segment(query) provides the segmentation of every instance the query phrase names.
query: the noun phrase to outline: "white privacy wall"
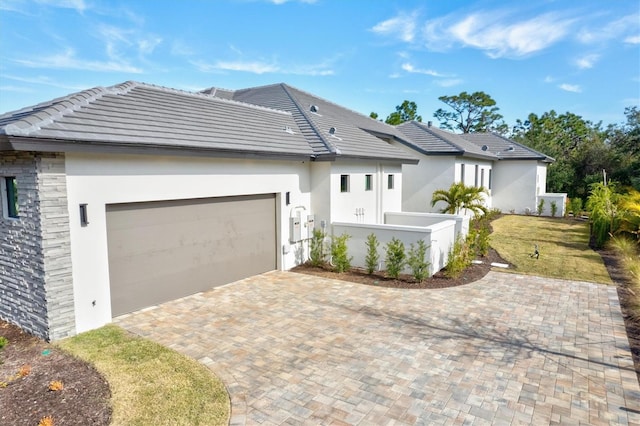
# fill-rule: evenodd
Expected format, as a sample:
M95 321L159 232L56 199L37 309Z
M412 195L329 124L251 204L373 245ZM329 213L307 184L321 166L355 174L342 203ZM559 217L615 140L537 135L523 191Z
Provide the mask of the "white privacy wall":
M347 241L348 255L353 257L351 264L355 267L366 267L365 259L367 254L367 248L366 243L368 235L375 234L380 244L378 248L380 259L379 270L386 270L385 260L386 254L386 244L394 238L400 239L405 246L405 252L408 253L411 243L415 244L422 239L428 247L426 258L430 263L429 270L429 276L442 269L446 264L449 251L455 241L455 230L456 222L452 220L445 220L426 227L389 225L342 223L338 222L332 224L333 236L350 235ZM410 269L405 267L403 273L410 273Z
M455 157L451 156L434 156L418 155L420 160L417 165L407 164L402 166L403 179L402 194L402 211L413 212L438 212L438 207L431 207L431 198L434 191L440 189L447 188L455 181ZM416 155L415 151L411 151Z
M105 205L113 203L122 203L276 193L278 257L277 262L280 269L293 268L295 261L295 247L288 247L289 217L292 213L292 207L300 206L311 213L309 162L249 160L131 155L67 154L66 159L67 184L76 317L76 331L80 332L99 327L111 321L111 313ZM87 203L89 226L80 226L79 207L81 203ZM285 206L285 193L290 192L291 205Z

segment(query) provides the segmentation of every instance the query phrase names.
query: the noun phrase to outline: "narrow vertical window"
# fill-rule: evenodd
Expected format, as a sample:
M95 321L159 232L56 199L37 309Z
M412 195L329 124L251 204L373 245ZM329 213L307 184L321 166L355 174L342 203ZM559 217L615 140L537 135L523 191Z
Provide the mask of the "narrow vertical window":
M475 171L474 186L477 187L478 187L479 181L479 166L477 165L475 165Z
M4 177L3 205L5 212L5 216L8 218L18 218L18 197L17 182L16 177Z
M481 169L481 173L480 186L483 187L484 187L485 177L485 170L483 169Z
M85 203L84 203L79 205L80 215L80 220L81 226L85 226L89 225L87 204Z
M492 188L492 169L489 169L488 182L488 189L491 190Z
M349 192L349 175L341 175L340 180L340 192Z
M465 184L465 164L461 164L461 183Z
M389 174L388 177L388 189L394 189L394 176L393 174Z
M365 191L371 191L373 186L372 177L372 175L371 174L367 174L366 176L365 174Z

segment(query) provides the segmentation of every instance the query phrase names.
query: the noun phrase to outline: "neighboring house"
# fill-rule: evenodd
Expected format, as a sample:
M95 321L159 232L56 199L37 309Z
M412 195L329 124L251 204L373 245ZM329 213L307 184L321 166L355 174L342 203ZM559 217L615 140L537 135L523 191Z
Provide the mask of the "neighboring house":
M549 205L552 201L557 204L559 216L563 214L566 194L546 194L546 175L547 167L554 159L525 146L493 133L481 133L457 134L434 127L430 122L426 123L412 121L396 126L407 138L393 143L417 154L421 160L418 165L403 165L403 211L419 211L432 212L439 211L443 206L441 202L432 207L431 198L434 191L440 189L448 189L453 182L462 182L466 185L484 187L489 194L484 198L487 208L496 208L506 213L512 212L517 213L535 212L540 199L546 199L544 214L550 215Z
M234 92L212 89L204 93L192 93L132 82L111 87L92 89L0 116L0 175L3 201L0 222L0 316L41 337L55 340L104 325L117 315L205 290L265 271L290 268L306 259L305 244L314 227L336 222L383 223L385 212L401 212L402 164L417 164L414 154L396 148L388 142L407 143L397 129L283 84Z

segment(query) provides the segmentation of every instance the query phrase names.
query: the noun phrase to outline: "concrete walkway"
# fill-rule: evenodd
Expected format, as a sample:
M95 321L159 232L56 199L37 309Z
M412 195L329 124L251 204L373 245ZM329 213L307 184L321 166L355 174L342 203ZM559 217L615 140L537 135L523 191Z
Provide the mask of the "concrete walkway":
M437 290L404 290L379 288L287 272L272 272L116 319L118 325L179 351L206 364L226 383L232 399L232 424L299 425L527 424L640 424L640 389L633 366L615 287L493 272L478 282L459 287Z

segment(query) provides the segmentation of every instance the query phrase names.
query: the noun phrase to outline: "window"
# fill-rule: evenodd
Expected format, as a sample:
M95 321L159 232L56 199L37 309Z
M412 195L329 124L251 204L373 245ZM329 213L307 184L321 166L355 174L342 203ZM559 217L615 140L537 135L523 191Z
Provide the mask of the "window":
M387 181L388 185L388 189L394 189L394 175L389 173Z
M16 177L4 177L3 194L3 209L5 213L5 217L10 218L18 218L18 199L17 182Z
M365 174L365 191L371 191L373 186L372 177L372 175L371 174L367 174L366 176Z
M488 189L491 190L492 184L492 169L489 170L488 181Z
M481 169L481 176L480 183L481 187L484 187L485 177L485 170L483 169Z
M474 186L477 187L478 187L479 179L479 166L477 165L475 165L475 171Z
M349 181L349 175L341 175L340 180L340 192L349 192L349 186L350 188Z
M460 179L463 184L465 183L465 164L461 164L461 177Z

